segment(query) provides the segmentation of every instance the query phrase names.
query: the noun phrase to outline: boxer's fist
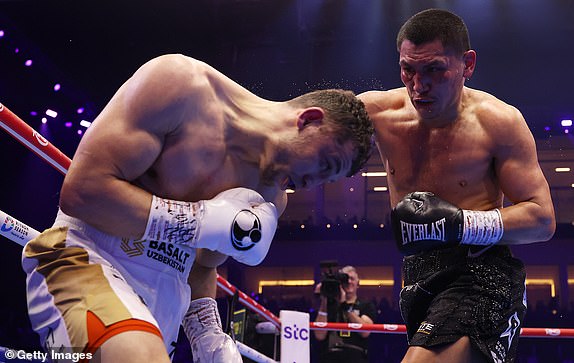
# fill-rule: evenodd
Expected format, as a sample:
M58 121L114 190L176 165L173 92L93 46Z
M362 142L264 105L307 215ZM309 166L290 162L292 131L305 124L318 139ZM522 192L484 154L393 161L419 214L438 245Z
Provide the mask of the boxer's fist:
M405 196L391 211L391 222L397 246L402 253L409 255L428 250L453 246L460 244L482 245L483 246L495 244L502 238L503 230L502 216L498 209L483 211L463 210L429 192L414 192Z
M193 356L193 363L241 363L242 359L235 343L230 336L223 332L216 302L211 298L201 298L192 301L186 314L182 325L190 343Z
M273 203L266 202L261 195L254 191L246 188L234 188L220 193L212 199L195 202L176 201L153 196L144 238L150 240L186 244L195 248L204 248L230 256L242 263L253 265L259 264L267 254L277 226L278 213Z
M278 214L275 205L265 201L262 196L252 190L244 188L234 188L221 193L212 199L198 202L200 211L200 222L195 247L214 250L232 257L238 261L250 265L256 265L262 262L270 247L277 225Z
M395 239L399 250L407 255L431 249L446 247L456 245L461 241L463 232L463 210L441 199L429 192L415 192L407 195L391 210L391 222Z

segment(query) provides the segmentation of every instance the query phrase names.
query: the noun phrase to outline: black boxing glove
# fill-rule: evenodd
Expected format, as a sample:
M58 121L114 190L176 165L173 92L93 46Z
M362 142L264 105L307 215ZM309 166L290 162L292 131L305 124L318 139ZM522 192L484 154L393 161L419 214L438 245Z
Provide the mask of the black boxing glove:
M481 211L463 210L429 192L414 192L405 196L391 211L391 223L398 248L405 256L428 250L455 246L460 244L481 245L491 245L497 243L503 235L503 227L502 218L499 210Z

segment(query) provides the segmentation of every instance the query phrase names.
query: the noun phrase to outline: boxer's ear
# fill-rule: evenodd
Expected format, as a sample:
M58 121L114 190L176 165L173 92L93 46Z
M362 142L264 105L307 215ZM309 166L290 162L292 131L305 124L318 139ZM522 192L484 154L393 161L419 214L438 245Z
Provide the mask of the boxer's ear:
M467 50L463 55L464 68L463 75L465 79L470 79L474 71L476 64L476 52L473 50Z
M318 107L309 107L301 111L298 118L297 123L298 128L301 129L308 125L316 125L316 126L320 125L323 121L324 116L324 112L322 108Z

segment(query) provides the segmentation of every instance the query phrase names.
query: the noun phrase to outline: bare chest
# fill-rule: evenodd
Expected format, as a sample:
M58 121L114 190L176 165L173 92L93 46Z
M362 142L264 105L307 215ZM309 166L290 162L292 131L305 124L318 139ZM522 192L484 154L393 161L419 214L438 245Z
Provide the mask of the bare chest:
M382 155L388 175L388 179L391 195L391 199L395 200L412 191L431 191L439 195L450 196L452 200L464 200L480 195L484 197L494 189L494 175L492 151L489 145L488 138L480 129L469 130L464 128L446 129L427 129L403 127L399 127L378 137Z
M175 136L166 139L162 152L154 164L138 181L146 189L169 198L189 201L212 198L221 191L240 186L256 189L259 181L259 174L256 166L241 160L241 158L228 149L221 132L214 128L204 127L194 127Z

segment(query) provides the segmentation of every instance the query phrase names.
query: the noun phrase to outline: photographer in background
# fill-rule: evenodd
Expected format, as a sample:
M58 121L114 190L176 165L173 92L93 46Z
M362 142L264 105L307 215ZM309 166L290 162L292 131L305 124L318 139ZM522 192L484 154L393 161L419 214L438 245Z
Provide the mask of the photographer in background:
M352 266L345 266L336 273L324 273L321 283L316 286L315 292L320 294L321 303L315 322L338 322L368 324L372 324L376 314L375 306L370 302L360 301L357 296L357 290L359 286L359 278L356 269ZM356 363L369 362L367 353L369 332L329 331L322 331L314 330L315 338L323 343L321 348L320 363L345 363L352 362Z

